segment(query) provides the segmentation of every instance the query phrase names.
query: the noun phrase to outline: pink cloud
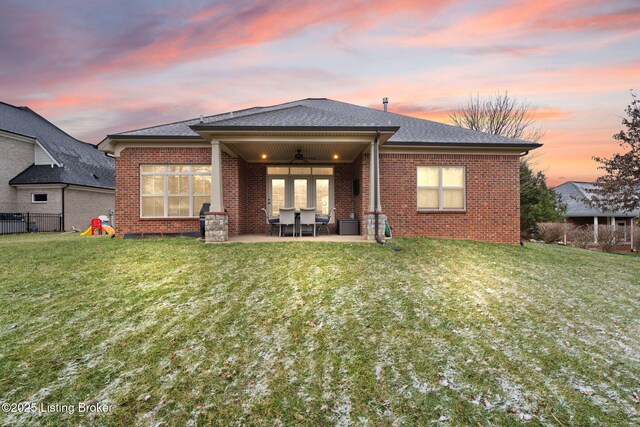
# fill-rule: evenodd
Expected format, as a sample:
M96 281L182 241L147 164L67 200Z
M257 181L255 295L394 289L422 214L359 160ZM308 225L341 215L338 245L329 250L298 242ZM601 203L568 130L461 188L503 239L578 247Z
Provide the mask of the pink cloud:
M624 9L609 11L603 11L600 6L612 3L603 1L565 0L521 0L507 5L501 4L493 8L455 21L441 30L429 31L413 36L391 38L391 42L413 45L420 45L445 48L465 47L470 48L472 53L502 53L519 56L524 54L543 52L549 48L542 46L521 45L515 42L536 34L543 36L550 32L607 31L636 31L640 16L640 7L628 7Z

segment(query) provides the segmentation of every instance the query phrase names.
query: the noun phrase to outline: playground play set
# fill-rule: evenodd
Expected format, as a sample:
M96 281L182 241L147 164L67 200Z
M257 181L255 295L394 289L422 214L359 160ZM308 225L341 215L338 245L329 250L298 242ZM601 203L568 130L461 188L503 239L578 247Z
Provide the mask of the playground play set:
M106 235L113 237L111 238L115 237L115 231L109 224L109 218L105 215L101 215L97 218L92 218L90 227L80 234L83 236Z

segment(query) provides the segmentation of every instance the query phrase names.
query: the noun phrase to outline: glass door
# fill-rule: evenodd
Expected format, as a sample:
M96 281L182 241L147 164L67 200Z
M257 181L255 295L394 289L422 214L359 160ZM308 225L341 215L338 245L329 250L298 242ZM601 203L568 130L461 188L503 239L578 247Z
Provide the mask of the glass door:
M329 215L330 211L330 179L326 178L315 178L315 206L318 214Z
M328 215L334 204L334 184L333 169L329 167L314 167L308 166L300 167L268 166L267 171L267 210L271 217L278 217L279 209L285 207L294 207L298 212L300 208L315 207L318 213Z
M279 214L279 209L281 208L288 207L287 203L286 178L276 178L270 177L269 179L268 210L271 217L277 217Z
M293 204L297 212L301 208L308 208L308 196L310 193L309 184L310 180L306 178L293 178Z

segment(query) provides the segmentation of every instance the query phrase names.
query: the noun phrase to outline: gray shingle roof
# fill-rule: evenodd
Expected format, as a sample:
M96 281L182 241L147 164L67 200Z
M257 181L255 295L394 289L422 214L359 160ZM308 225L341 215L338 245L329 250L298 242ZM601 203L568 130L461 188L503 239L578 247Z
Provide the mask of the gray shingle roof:
M586 182L569 181L554 188L561 198L563 203L567 204L567 209L565 215L567 217L581 217L604 216L629 217L635 217L639 215L640 211L630 212L615 212L605 211L588 205L582 200L591 198L590 190L594 188L594 184Z
M398 131L388 140L387 145L423 145L446 144L481 145L509 145L538 146L534 143L485 133L436 122L407 116L323 98L309 98L282 104L265 107L258 107L205 117L201 123L199 118L116 134L112 137L135 136L198 136L190 126L210 126L235 128L244 126L267 127L301 126L314 127L348 126L359 127L399 127Z
M115 172L114 159L106 155L93 145L75 139L27 107L18 107L0 102L0 129L13 133L36 139L62 167L38 166L32 165L9 182L13 184L63 183L111 189L115 188Z

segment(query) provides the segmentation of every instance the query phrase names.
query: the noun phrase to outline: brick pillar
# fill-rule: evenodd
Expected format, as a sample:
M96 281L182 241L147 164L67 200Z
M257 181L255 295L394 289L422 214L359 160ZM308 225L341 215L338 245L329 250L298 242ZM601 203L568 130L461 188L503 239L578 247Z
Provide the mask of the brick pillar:
M205 215L205 242L210 243L227 241L229 239L228 214L221 212L207 212Z
M368 213L366 218L365 225L365 230L366 240L375 240L375 213ZM385 237L385 233L384 231L386 219L386 215L379 213L378 216L378 234L383 240Z

